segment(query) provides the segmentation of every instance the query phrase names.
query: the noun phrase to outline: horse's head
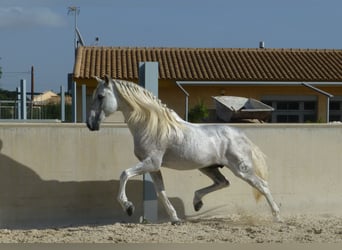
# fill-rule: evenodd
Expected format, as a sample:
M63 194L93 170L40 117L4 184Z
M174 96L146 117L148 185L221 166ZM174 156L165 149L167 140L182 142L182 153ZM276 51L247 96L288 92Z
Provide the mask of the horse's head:
M106 117L116 111L118 107L116 98L114 92L114 86L110 78L106 75L105 80L103 80L97 77L94 78L98 81L98 85L93 94L92 102L88 118L87 119L87 126L90 130L94 131L95 130L99 130L100 124L104 119Z

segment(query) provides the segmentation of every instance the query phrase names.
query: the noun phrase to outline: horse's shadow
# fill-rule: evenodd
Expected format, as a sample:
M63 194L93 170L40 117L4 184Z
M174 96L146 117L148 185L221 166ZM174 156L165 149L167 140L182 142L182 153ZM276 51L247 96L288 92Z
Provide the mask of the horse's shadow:
M127 185L127 195L134 203L136 207L135 213L131 216L125 214L116 199L118 192L119 184L119 180L103 181L68 181L44 180L30 168L6 155L1 153L2 143L0 138L0 228L53 228L57 227L100 224L108 224L118 222L131 222L136 223L143 214L143 202L142 198L143 182L140 180L130 180ZM182 201L178 198L170 198L171 202L175 204L180 217L184 217L184 209ZM167 218L162 209L158 209L159 213L159 218Z

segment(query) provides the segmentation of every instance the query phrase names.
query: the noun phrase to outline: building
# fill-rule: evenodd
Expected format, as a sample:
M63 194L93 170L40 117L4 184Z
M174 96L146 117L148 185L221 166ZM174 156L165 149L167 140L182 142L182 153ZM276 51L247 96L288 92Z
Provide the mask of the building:
M40 105L50 103L57 103L57 101L59 102L57 94L51 91L46 91L41 94L34 96L33 100L32 100L34 104Z
M91 76L103 77L106 73L113 78L138 82L138 63L145 61L159 61L159 98L181 116L185 118L187 101L190 109L202 99L209 109L215 108L212 96L224 95L248 97L263 101L275 109L272 116L272 122L325 122L329 116L329 121L342 121L342 50L314 49L308 49L228 48L156 48L112 47L84 47L78 47L76 62L74 66L74 80L77 84L79 94L82 84L86 84L88 101L97 83Z

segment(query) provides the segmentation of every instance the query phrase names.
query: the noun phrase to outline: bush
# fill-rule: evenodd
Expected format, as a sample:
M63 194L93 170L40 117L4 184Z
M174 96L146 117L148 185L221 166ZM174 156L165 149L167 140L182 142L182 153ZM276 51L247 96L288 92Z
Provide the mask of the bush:
M190 122L197 123L204 122L205 119L208 118L209 114L208 108L205 105L203 100L202 100L190 110L188 116Z

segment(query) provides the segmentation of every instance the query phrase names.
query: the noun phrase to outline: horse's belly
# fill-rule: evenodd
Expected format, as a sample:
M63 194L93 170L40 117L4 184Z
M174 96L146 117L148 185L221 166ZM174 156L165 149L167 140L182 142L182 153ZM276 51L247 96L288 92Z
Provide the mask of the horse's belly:
M220 164L221 163L218 156L216 151L212 151L207 148L207 150L196 150L198 151L191 150L188 152L185 150L177 150L166 152L163 158L162 166L165 167L180 170L187 170L196 169L209 166L216 164Z
M208 165L212 165L213 164L202 165L204 164L194 162L192 161L187 161L181 160L183 161L167 161L165 162L163 161L162 167L171 168L169 169L184 170L189 170L196 169L204 167Z

